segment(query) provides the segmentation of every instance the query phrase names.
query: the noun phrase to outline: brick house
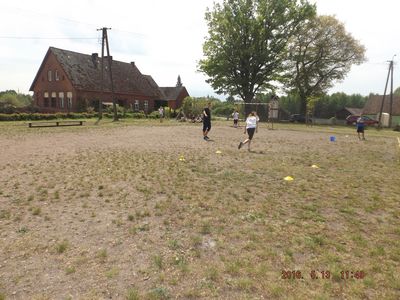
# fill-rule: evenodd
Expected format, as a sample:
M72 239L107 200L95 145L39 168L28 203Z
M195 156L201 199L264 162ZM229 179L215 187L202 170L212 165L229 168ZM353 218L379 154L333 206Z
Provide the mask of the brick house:
M378 119L380 111L382 105L383 95L371 95L367 101L363 109L362 113L374 119ZM400 97L395 95L393 96L392 111L392 125L394 126L400 123ZM386 95L382 111L384 113L390 113L390 95Z
M84 111L87 107L91 106L97 109L100 99L105 104L112 103L111 84L107 70L108 66L105 58L104 89L102 93L101 74L101 57L96 53L89 55L61 49L50 47L47 52L32 84L29 90L34 92L34 102L41 112L75 112ZM137 67L134 62L128 63L112 60L112 71L114 87L114 96L119 106L148 113L153 111L161 105L170 106L175 109L177 104L181 105L181 95L185 95L185 92L178 93L175 99L167 98L163 92L164 88L160 88L151 76L142 74ZM189 95L183 86L183 90Z
M183 86L178 86L174 87L161 87L159 88L163 95L164 99L168 102L168 106L172 109L175 110L181 107L183 102L184 98L188 97L189 95L185 87Z

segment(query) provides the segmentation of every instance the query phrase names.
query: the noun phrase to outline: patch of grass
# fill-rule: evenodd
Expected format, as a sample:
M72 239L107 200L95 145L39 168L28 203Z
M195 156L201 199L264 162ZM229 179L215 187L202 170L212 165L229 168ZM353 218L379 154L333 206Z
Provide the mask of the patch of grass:
M108 279L111 279L115 277L119 274L119 269L116 267L113 268L107 271L106 272L105 274Z
M138 290L134 288L129 288L131 289L128 289L126 297L126 300L140 300L140 296Z
M9 219L11 215L10 211L6 210L0 210L0 220L3 219Z
M384 256L385 254L385 250L383 246L378 246L376 247L369 252L369 253L371 257Z
M41 214L41 208L39 207L34 207L32 210L32 214L35 216L37 216Z
M238 289L241 290L248 292L251 292L254 286L254 281L249 278L240 278L236 280L235 284Z
M355 234L351 237L352 239L357 245L358 246L362 247L364 248L368 246L368 244L366 240L360 235L362 234Z
M65 240L61 242L57 244L56 244L55 248L57 253L61 254L65 252L69 246L69 244L67 240Z
M210 234L211 232L211 224L208 222L206 222L202 224L200 229L200 233L204 235Z
M108 254L106 249L102 249L98 251L96 256L103 262L105 262L107 260Z
M225 269L227 273L233 276L237 276L239 275L241 270L243 266L242 261L240 260L235 260L233 261L229 261L225 263Z
M215 281L214 282L218 280L219 276L219 272L217 268L215 267L209 267L208 269L207 267L206 274L206 278L211 281Z
M139 231L142 232L149 231L150 229L150 225L148 223L144 223L140 225L137 227L138 232Z
M17 231L17 233L22 233L23 234L28 232L29 231L27 227L25 226L20 227Z
M160 270L164 268L164 266L163 259L161 255L156 255L154 256L153 257L153 262L156 267Z
M313 235L311 236L306 237L305 241L305 245L312 249L317 249L315 248L320 247L324 245L325 243L325 238L319 235Z
M180 245L178 241L174 239L173 240L169 240L168 245L168 247L172 250L176 250L180 248Z
M340 210L339 211L342 213L347 214L352 216L355 215L355 209L351 207L342 207L338 209Z
M76 270L74 266L70 266L66 268L65 271L66 275L68 275L72 274L76 272Z
M168 291L166 287L160 286L162 287L156 287L154 288L148 293L147 298L150 300L166 300L171 298Z

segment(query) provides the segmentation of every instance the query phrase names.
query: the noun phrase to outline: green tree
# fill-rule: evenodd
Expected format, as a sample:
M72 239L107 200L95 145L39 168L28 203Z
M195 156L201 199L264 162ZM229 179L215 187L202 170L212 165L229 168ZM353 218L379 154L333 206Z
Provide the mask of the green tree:
M198 67L199 71L205 73L208 77L207 81L219 94L223 93L240 96L245 103L250 103L257 92L262 92L274 88L275 82L281 80L280 76L283 71L287 45L289 40L297 31L300 25L308 18L315 14L315 6L310 4L305 0L224 0L221 4L215 3L213 10L206 11L206 20L208 27L208 36L203 46L204 59L200 60Z
M395 89L394 94L394 95L399 96L400 96L400 87L399 87Z
M226 98L226 102L230 103L234 103L235 102L235 98L231 95Z
M344 25L332 16L318 16L303 25L301 29L297 35L292 37L289 47L288 66L289 64L287 87L296 89L300 98L300 113L306 113L307 98L320 96L333 86L335 82L344 79L353 64L360 64L365 61L365 48L346 31Z
M6 91L0 92L0 112L7 113L11 113L15 112L17 108L28 108L32 106L33 102L32 98L30 95L22 94L18 93L13 90L8 90Z

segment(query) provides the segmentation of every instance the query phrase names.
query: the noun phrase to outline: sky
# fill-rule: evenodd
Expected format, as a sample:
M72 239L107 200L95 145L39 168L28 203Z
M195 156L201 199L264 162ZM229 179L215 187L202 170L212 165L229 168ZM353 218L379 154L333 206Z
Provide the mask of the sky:
M96 29L104 27L112 28L108 32L111 54L114 60L126 62L134 62L143 74L151 75L159 86L175 86L179 74L190 96L215 96L223 100L226 96L216 95L211 86L206 83L206 76L196 70L198 62L203 56L202 46L207 34L207 27L204 18L207 7L212 9L214 0L115 0L111 1L99 0L71 0L67 2L61 2L45 0L3 0L0 4L0 9L2 13L0 31L0 91L13 89L23 93L27 93L47 51L50 46L86 54L101 53L101 32ZM373 93L383 94L388 71L388 61L394 58L394 88L400 86L399 66L400 54L400 27L396 22L400 7L400 1L396 0L308 0L317 5L318 15L333 15L345 25L346 30L366 48L367 62L359 66L353 66L344 81L336 83L329 93L338 92L366 95Z

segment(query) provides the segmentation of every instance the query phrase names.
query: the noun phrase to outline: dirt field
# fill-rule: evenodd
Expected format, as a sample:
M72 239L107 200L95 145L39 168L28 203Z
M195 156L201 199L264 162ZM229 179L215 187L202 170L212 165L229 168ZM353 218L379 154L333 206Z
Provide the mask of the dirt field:
M395 132L366 130L367 141L358 141L353 128L306 127L301 125L277 125L275 130L267 130L265 123L254 137L253 152L236 148L243 137L243 128L235 129L226 122L215 123L208 143L201 138L201 125L178 124L171 121L160 124L154 121L107 123L95 127L90 120L86 126L58 128L28 128L22 123L0 123L0 299L308 299L400 299L400 149ZM287 176L294 177L293 181L282 180ZM333 134L337 142L329 141Z

